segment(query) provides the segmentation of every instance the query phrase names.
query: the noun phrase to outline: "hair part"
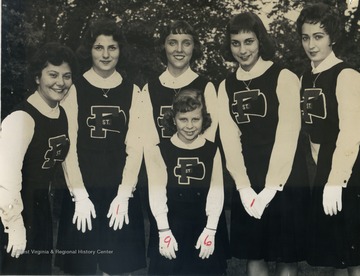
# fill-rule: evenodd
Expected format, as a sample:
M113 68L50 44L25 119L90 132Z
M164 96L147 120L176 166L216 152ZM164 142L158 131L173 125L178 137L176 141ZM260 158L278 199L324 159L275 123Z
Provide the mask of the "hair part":
M164 128L169 131L173 134L177 132L176 124L174 124L174 120L177 113L183 113L190 112L198 108L201 108L201 112L203 119L202 128L200 134L204 133L204 131L210 127L211 123L211 117L207 110L204 98L204 93L198 89L186 88L188 89L181 90L174 98L171 110L165 112L163 122Z
M226 27L226 32L224 42L222 48L222 54L223 58L227 61L236 62L231 51L231 34L238 34L244 32L253 32L256 36L259 42L259 55L265 60L270 60L274 57L275 53L275 45L273 41L270 37L262 21L256 14L249 12L245 12L236 15L232 17Z
M73 51L68 47L57 42L48 42L40 47L32 57L29 62L28 69L27 84L29 89L35 89L39 86L36 82L36 78L41 78L42 74L42 70L50 64L55 66L59 66L66 62L69 65L73 78L77 75L78 65L76 57Z
M296 22L296 26L297 32L301 38L302 34L302 28L304 23L315 24L320 23L320 25L329 36L332 43L336 43L339 39L341 35L341 25L340 18L337 12L333 8L328 5L324 3L317 3L312 5L304 7L301 12Z
M176 20L178 21L173 21L168 25L164 26L160 31L159 38L155 42L155 49L158 54L160 59L163 64L167 65L168 62L165 50L165 45L166 39L169 35L174 34L184 34L191 35L193 39L194 43L194 48L190 63L193 63L203 55L202 47L198 35L193 28L187 21L183 20Z

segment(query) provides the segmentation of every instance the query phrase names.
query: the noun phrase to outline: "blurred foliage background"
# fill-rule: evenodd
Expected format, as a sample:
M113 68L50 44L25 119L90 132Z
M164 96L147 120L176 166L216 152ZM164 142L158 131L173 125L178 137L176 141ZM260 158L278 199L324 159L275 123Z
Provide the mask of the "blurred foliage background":
M205 75L217 85L230 71L235 69L234 64L225 63L220 54L220 50L226 25L231 15L244 11L251 11L258 14L264 21L278 46L276 60L300 76L303 71L309 63L301 47L299 38L295 31L295 21L302 7L314 1L306 0L248 0L244 1L230 0L85 0L2 0L2 56L1 79L1 118L5 117L17 103L25 97L27 90L24 81L27 61L40 44L50 41L58 41L76 50L86 28L91 20L100 17L115 18L122 26L131 47L131 58L126 66L128 75L135 83L141 87L147 82L148 78L164 70L164 66L157 57L154 50L154 41L159 27L175 19L185 19L195 27L204 46L204 57L196 63L195 70ZM360 9L357 4L353 9L349 9L349 0L329 0L324 2L336 7L341 15L344 26L343 38L335 50L338 56L342 58L360 70Z

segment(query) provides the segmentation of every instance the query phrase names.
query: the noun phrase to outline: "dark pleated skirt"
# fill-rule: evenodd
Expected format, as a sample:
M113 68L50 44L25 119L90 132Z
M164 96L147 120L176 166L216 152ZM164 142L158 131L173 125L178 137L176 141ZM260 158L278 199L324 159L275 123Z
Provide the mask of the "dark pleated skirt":
M334 216L325 215L322 204L323 190L328 178L330 172L333 153L335 149L335 143L329 143L327 144L321 144L319 154L311 202L311 214L309 228L308 263L315 266L328 266L338 268L343 268L360 265L360 168L360 158L358 157L353 167L353 171L346 188L342 189L342 211Z
M68 193L64 197L62 211L59 224L59 231L57 245L57 252L55 260L55 264L66 273L71 274L96 274L97 266L101 271L111 274L117 274L131 272L146 267L144 223L140 197L138 191L135 191L134 197L129 199L128 213L130 222L128 225L124 224L122 229L114 231L109 225L109 219L107 215L111 202L117 194L118 186L121 182L122 169L125 161L117 152L108 152L95 155L84 153L79 154L79 160L85 184L96 211L96 219L92 219L92 230L84 233L76 229L76 225L71 224L75 206Z
M289 263L305 260L307 235L306 234L309 210L310 189L305 156L302 145L299 141L298 149L295 155L292 171L285 185L283 191L277 192L275 196L265 210L260 220L250 217L245 210L241 202L239 194L235 189L233 192L230 234L230 242L232 254L235 258L243 259L273 261ZM272 148L272 145L262 145L258 146L243 146L243 153L248 175L253 189L258 193L264 188L267 171Z

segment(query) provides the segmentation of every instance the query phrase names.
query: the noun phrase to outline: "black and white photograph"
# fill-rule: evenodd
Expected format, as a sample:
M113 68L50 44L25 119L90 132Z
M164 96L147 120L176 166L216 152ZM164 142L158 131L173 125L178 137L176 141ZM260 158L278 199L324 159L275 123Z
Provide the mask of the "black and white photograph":
M0 201L0 275L169 275L288 276L360 276L360 0L94 0L1 0Z

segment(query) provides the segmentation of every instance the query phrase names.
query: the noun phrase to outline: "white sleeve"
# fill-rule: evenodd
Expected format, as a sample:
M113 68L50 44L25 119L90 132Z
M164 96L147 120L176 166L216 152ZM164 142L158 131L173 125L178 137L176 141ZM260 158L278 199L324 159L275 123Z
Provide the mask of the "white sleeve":
M148 147L145 147L144 154L146 165L148 179L149 199L150 206L152 213L155 218L157 223L158 229L165 229L169 228L167 213L168 213L166 189L168 176L167 175L166 166L163 160L160 150L158 146L152 146Z
M62 100L61 105L64 109L66 113L68 121L68 130L70 142L70 146L68 154L64 161L62 165L64 172L66 182L70 193L73 197L73 201L79 201L89 196L86 190L81 173L78 160L77 149L78 123L78 106L76 93L76 89L74 85L72 85L67 94L65 98Z
M166 187L167 183L167 175L166 166L164 162L158 145L160 140L153 117L153 109L147 83L142 90L142 142L144 146L144 157L148 179L149 199L150 207L157 223L158 229L165 229L169 228L167 214L168 210L167 203Z
M125 141L126 147L126 155L127 153L126 162L123 170L122 181L118 193L128 198L132 196L133 191L135 191L143 156L143 145L141 141L141 134L142 130L141 117L142 112L141 107L141 92L139 88L135 84L133 90L132 104L129 112L130 114L128 129Z
M300 83L298 77L289 70L285 69L280 72L278 80L276 91L279 103L278 112L278 123L276 131L275 140L272 151L267 175L265 185L268 188L282 191L291 171L297 146L301 124L300 97Z
M225 85L225 80L220 85L219 89L218 98L218 108L220 137L224 152L226 161L226 166L230 174L234 180L237 188L237 190L247 187L251 187L251 184L247 174L243 156L242 153L242 147L240 138L241 134L239 129L231 117L229 110L229 101L228 96L226 92Z
M218 148L215 156L214 160L210 186L207 197L206 206L207 223L206 227L210 229L217 229L218 221L220 216L223 209L224 201L224 194L223 175L221 158L219 149Z
M338 103L339 127L340 130L337 138L335 151L334 151L332 159L332 167L328 179L327 185L338 185L344 187L346 187L352 172L352 169L359 152L360 138L360 128L357 124L360 120L360 73L351 69L343 69L338 77L336 91L336 95Z
M212 122L210 127L204 132L202 136L208 140L214 142L217 129L218 125L218 115L217 98L215 86L210 82L209 81L205 88L204 94L204 98L207 109L207 112L210 114Z
M35 122L29 114L23 111L15 111L6 117L2 123L2 131L0 141L0 215L5 228L9 222L17 218L21 213L23 209L23 205L20 192L22 188L22 170L23 162L26 152L34 134Z
M156 145L160 143L159 137L154 120L152 103L150 97L148 86L148 84L146 84L142 90L140 102L141 102L141 108L142 114L141 112L142 130L142 141L143 145Z

